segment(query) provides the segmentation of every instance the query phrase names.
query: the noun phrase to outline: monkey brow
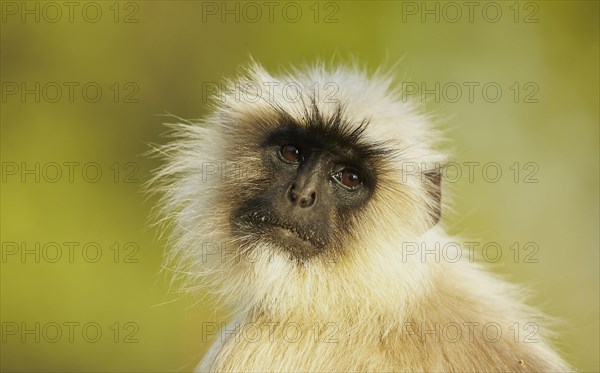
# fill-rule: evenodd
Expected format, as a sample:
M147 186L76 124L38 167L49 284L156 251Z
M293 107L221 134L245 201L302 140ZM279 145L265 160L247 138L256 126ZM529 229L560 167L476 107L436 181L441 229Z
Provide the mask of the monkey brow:
M301 131L307 136L321 139L325 144L334 145L336 144L351 148L362 157L372 159L394 156L397 152L392 145L384 141L375 142L367 140L364 135L368 128L370 121L364 118L352 120L346 113L346 105L339 103L332 115L325 116L319 108L315 99L313 97L310 103L304 103L304 112L302 118L297 118L290 114L282 106L273 106L279 117L277 121L281 127L294 131Z

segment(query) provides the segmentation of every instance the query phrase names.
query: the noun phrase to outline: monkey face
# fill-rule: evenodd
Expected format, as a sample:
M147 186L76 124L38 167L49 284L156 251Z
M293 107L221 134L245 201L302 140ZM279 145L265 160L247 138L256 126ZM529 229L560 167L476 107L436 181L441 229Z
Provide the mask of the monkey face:
M359 130L350 131L341 123L326 123L319 115L315 115L312 122L305 126L287 121L264 133L264 138L256 150L259 154L257 168L262 170L263 176L259 189L254 184L254 192L239 203L232 215L233 230L243 237L251 235L257 240L266 241L298 261L305 261L316 255L328 255L341 250L344 242L352 236L351 216L356 216L369 201L377 186L376 157L381 151L358 142Z
M299 285L306 281L318 288L318 268L330 274L360 271L361 267L378 268L400 255L402 242L413 240L436 223L440 212L439 173L427 174L446 156L436 151L429 122L408 104L399 100L389 88L389 81L382 77L367 78L362 72L346 70L327 71L318 67L298 74L295 78L271 76L259 66L254 66L230 85L226 85L215 101L212 113L199 123L188 122L174 125L176 140L160 150L169 160L155 177L159 189L165 192L161 202L163 216L173 221L172 246L167 261L175 263L178 272L192 286L207 273L215 275L214 280L225 281L220 274L230 275L222 289L252 287L257 298L278 293L282 277ZM245 86L274 87L272 92L254 99L244 99ZM314 88L334 85L336 91L335 97L322 97ZM289 82L300 88L300 95L296 98L286 97L284 88Z

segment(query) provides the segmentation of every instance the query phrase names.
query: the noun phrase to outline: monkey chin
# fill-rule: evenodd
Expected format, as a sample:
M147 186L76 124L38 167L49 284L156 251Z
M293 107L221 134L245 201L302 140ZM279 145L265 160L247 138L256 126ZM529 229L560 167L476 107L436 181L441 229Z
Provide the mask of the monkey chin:
M244 218L245 222L238 225L242 232L245 231L260 237L261 243L267 243L269 247L273 247L282 255L291 261L301 264L305 264L311 259L326 252L326 246L324 238L320 237L314 230L276 219L263 219ZM255 234L258 227L262 234Z
M271 234L271 239L277 248L281 250L283 255L287 256L288 260L293 260L299 264L303 264L307 262L312 258L318 255L320 252L319 248L309 241L302 238L295 232L286 228L278 227L274 227Z

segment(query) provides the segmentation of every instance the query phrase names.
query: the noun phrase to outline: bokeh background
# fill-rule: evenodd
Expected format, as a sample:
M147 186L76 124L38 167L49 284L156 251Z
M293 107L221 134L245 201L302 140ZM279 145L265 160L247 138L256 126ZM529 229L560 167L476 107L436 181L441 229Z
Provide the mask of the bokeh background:
M191 370L212 341L202 337L201 323L226 320L205 298L170 293L168 276L160 274L164 240L147 220L155 199L146 200L140 188L160 161L143 156L152 143L165 143L164 112L187 118L200 118L207 112L205 87L235 73L251 56L271 70L335 57L338 64L355 58L372 70L381 65L393 66L400 80L431 90L440 84L439 95L415 93L412 98L423 102L423 109L435 115L449 138L454 161L468 169L465 162L497 163L504 173L498 182L488 182L477 167L471 180L464 175L458 182L445 182L445 191L451 191L454 211L443 218L451 232L502 246L503 254L492 270L535 290L531 302L558 319L559 346L569 362L582 371L598 371L599 331L599 10L598 1L473 2L472 14L463 3L373 1L265 3L178 1L70 2L3 1L0 39L2 92L1 125L2 188L1 193L1 371L54 372L76 371L161 372ZM528 242L537 246L536 263L524 260ZM481 88L489 83L502 89L501 96ZM514 261L513 243L518 243L521 257ZM462 97L456 100L455 86L462 87ZM475 88L470 98L467 83Z

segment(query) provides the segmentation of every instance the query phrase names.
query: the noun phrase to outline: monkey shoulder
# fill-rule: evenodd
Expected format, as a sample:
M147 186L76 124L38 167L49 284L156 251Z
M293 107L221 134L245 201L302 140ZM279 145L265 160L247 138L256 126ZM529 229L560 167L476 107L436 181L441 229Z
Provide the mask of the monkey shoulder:
M482 268L472 263L464 263L453 267L447 266L432 279L432 287L420 300L406 309L403 316L391 326L383 325L381 344L387 359L395 364L392 370L407 371L435 371L462 372L466 371L489 372L509 371L514 372L568 372L573 370L553 351L545 337L544 320L535 316L539 313L522 303L518 289L488 273Z

